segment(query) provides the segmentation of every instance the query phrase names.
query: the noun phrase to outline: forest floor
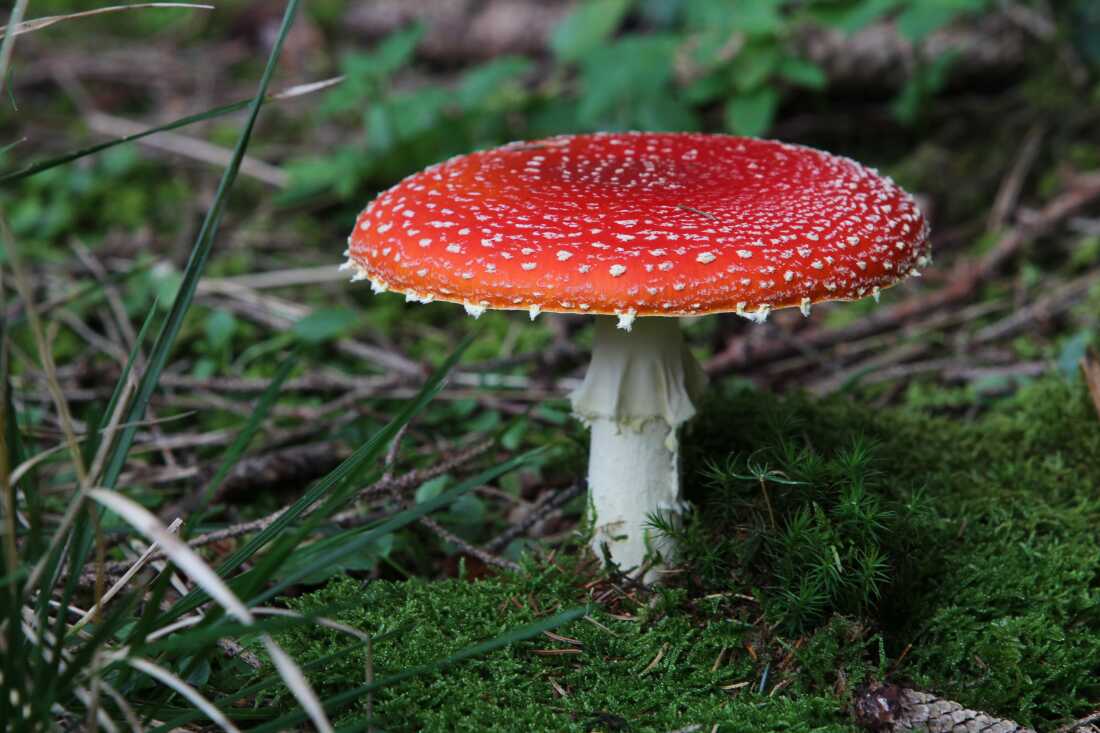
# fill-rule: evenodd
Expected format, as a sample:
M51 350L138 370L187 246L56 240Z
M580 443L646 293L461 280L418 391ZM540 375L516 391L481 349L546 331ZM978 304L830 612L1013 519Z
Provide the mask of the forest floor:
M780 311L758 326L732 315L691 320L684 328L711 381L701 413L686 429L684 483L697 510L679 534L683 555L654 589L602 572L584 543L586 433L570 416L565 394L583 372L592 330L585 318L487 313L476 321L448 303L417 305L348 281L337 269L355 214L374 193L428 162L491 143L594 122L562 117L577 101L573 68L521 33L502 48L536 59L517 85L499 66L478 77L478 42L446 44L447 33L402 40L378 17L333 0L303 15L290 35L272 92L347 73L328 90L301 89L264 108L204 275L117 485L165 522L203 512L190 537L210 563L224 560L386 426L465 336L475 335L445 385L378 458L344 479L357 491L272 578L295 578L273 602L350 625L373 639L369 647L330 627L294 625L275 635L324 697L356 692L334 721L373 720L379 730L852 731L854 705L867 685L884 681L927 692L1048 733L1100 707L1100 358L1100 217L1100 88L1060 15L1037 57L1008 58L1004 71L937 87L915 118L891 114L899 83L865 94L823 60L828 88L792 93L776 109L770 135L828 149L880 167L917 196L933 223L933 265L876 302L823 305L809 317ZM148 313L160 323L184 281L187 258L243 119L238 111L12 180L0 177L0 204L46 326L54 369L42 362L20 298L7 298L11 399L22 438L36 453L62 445L67 421L56 408L57 386L81 435L100 420ZM282 9L256 2L214 19L129 13L21 36L8 91L19 112L1 122L3 171L252 95ZM271 674L270 661L253 638L230 660L215 648L197 680L225 694ZM467 483L466 492L433 518L375 536L338 562L311 565L323 550ZM221 477L224 453L281 376L287 376L244 457ZM50 521L63 513L73 468L53 454L40 467ZM242 727L294 708L288 693L267 691L233 705ZM138 552L121 520L105 521L107 570L117 577ZM623 126L680 118L650 98ZM709 132L725 129L709 103L691 109L690 123ZM84 603L95 592L96 568L89 562L81 576ZM552 1L541 24L559 25L566 12ZM44 0L37 15L70 9Z

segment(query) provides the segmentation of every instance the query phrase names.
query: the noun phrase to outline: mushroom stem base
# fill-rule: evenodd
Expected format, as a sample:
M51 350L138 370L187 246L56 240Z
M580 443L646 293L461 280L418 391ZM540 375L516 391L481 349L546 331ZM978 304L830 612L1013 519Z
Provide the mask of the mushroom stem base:
M593 532L592 549L601 559L607 558L625 572L636 574L645 566L647 557L652 561L644 578L647 583L655 580L660 561L671 561L675 550L671 539L651 525L653 514L672 524L678 524L687 506L680 498L679 458L674 435L676 430L662 420L652 420L637 428L619 425L613 420L597 419L592 421L589 470L590 506Z
M592 360L582 385L571 396L575 416L590 426L589 486L593 551L601 558L607 558L622 571L637 574L652 553L656 562L671 560L675 549L671 540L651 525L650 518L657 514L670 523L677 523L686 506L680 497L680 466L677 431L680 425L695 414L694 400L705 385L705 375L684 343L677 318L650 317L637 319L630 332L616 328L614 318L597 317ZM654 580L660 565L651 563L644 579L648 582Z

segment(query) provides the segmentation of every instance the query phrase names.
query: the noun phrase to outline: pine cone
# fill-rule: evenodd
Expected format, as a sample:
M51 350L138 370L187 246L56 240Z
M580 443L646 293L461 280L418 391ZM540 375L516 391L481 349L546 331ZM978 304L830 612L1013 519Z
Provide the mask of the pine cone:
M870 730L887 732L920 731L927 733L1036 733L1033 729L977 711L967 709L957 703L939 698L932 694L899 687L895 685L871 685L855 701L854 710L857 723Z

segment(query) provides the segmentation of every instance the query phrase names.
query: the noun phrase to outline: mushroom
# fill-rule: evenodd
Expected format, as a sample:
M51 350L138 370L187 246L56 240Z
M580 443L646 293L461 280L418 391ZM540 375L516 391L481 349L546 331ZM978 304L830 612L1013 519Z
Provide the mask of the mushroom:
M851 160L806 147L758 139L690 133L596 133L517 143L450 159L411 176L378 196L360 215L349 241L347 266L379 292L396 290L410 300L459 302L475 318L488 308L578 314L596 315L592 360L581 386L570 396L575 416L590 428L589 483L593 550L622 569L653 579L660 564L676 557L670 538L651 527L653 514L675 523L688 508L681 495L678 429L694 415L706 376L685 344L676 317L731 312L761 323L772 309L798 307L808 316L811 303L873 296L928 263L928 224L911 197L891 180Z

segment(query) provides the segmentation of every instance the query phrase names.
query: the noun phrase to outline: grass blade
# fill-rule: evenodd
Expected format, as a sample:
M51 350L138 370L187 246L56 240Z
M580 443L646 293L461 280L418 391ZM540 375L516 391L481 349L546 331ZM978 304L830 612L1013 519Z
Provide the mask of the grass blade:
M404 407L402 411L343 462L315 484L270 526L258 534L248 543L224 561L219 571L223 576L240 566L296 519L366 462L378 456L394 436L421 410L429 403L442 388L446 377L473 340L475 334L470 334L455 350L425 384L417 395Z
M132 526L148 540L159 546L172 562L229 613L243 623L251 624L253 620L251 612L232 592L220 577L200 558L196 552L165 527L153 514L136 502L114 491L103 489L93 489L88 492L88 496L112 511Z
M63 21L76 19L103 14L135 9L172 8L213 10L215 6L189 3L167 2L153 2L127 5L110 6L63 15L49 16L34 19L22 22L12 28L12 35L17 36L43 29ZM0 31L7 32L10 26L2 26Z
M70 526L76 520L83 503L83 496L72 500L43 555L37 561L28 578L26 592L30 591L40 578L45 577L44 587L52 587L56 581L56 573L60 568L60 554ZM137 336L137 337L105 411L99 420L96 431L89 435L85 445L86 462L92 462L102 440L125 390L133 366L136 360L145 336L156 312L155 302ZM42 594L43 602L50 594Z
M49 678L50 684L49 689L60 691L72 689L76 685L78 676L85 675L105 648L127 622L141 598L135 594L130 594L120 602L91 630L90 634L74 652L71 646L66 645L63 652L62 638L57 638L58 643L54 651L59 661L64 655L64 670L59 669ZM36 684L33 689L46 689L44 682L41 686ZM64 634L64 627L60 625L61 633Z
M466 337L425 384L417 395L405 405L402 411L336 468L311 486L309 490L275 520L222 562L218 569L219 576L225 577L238 568L279 535L296 519L356 472L362 465L378 456L397 433L441 390L446 377L476 336L476 332ZM169 623L205 602L206 598L200 589L196 589L176 603L171 610L158 619L158 625ZM316 520L310 526L317 524L325 518L324 513L318 509ZM336 498L341 499L346 492L337 492ZM278 567L273 564L267 572L272 573ZM262 582L265 578L261 577L256 582Z
M17 33L7 31L6 26L2 42L0 46L0 83L6 88L8 81L8 71ZM9 18L9 26L18 26L22 21L27 5L27 0L15 0Z
M305 713L318 729L324 731L333 731L322 704L301 669L291 658L270 636L265 634L263 638L264 645L278 673L292 693L302 706Z
M20 566L17 544L17 523L16 480L12 474L12 468L21 464L24 459L18 443L19 430L10 393L7 332L4 321L0 321L0 494L0 512L3 518L3 542L0 547L3 557L3 566L9 576L15 576ZM3 286L0 282L0 307L3 307ZM19 603L18 593L12 596L13 607Z
M232 693L219 698L214 704L220 709L231 711L236 715L241 710L234 705L242 700L247 699L274 688L279 684L279 679L269 677L263 680L241 688ZM331 653L310 661L302 666L303 671L322 669L327 665L340 659L362 648L366 643L362 642L349 645ZM193 711L188 711L166 721L147 733L163 733L174 730L198 719L199 715ZM378 641L383 637L379 637L374 640Z
M89 464L93 463L96 452L120 400L125 392L133 367L137 360L149 329L152 324L158 308L158 303L155 299L140 329L135 337L133 345L110 398L97 424L97 428L85 444L86 460Z
M275 402L286 380L298 361L298 353L296 351L281 363L270 383L265 389L252 411L245 425L236 437L224 457L215 474L201 492L198 510L189 517L183 536L188 536L193 528L201 521L205 508L222 483L247 449Z
M137 429L136 423L144 413L193 299L219 228L229 191L236 179L269 84L274 72L284 41L296 15L299 0L289 0L279 32L260 81L258 92L251 103L247 120L240 134L229 166L224 173L194 246L181 283L171 309L156 339L128 416L129 426L122 432L108 463L102 484L110 489L114 487L121 472Z
M185 573L226 611L244 624L254 625L254 616L211 567L204 562L188 545L173 534L151 513L139 504L113 491L102 489L91 489L88 496L113 511L130 524L149 540L159 545L175 566ZM280 675L318 729L324 733L332 730L318 699L296 664L268 635L264 634L262 640Z
M0 175L0 185L10 184L42 172L129 142L133 142L160 132L170 131L203 121L227 115L247 108L255 100L246 99L187 116L135 133L114 138L50 158L26 165L13 171ZM294 86L282 92L266 96L265 101L275 101L293 98L325 89L340 83L345 79L342 75L320 81Z
M176 691L200 710L221 729L230 733L240 733L238 728L213 704L208 700L192 686L168 670L145 659L133 658L126 658L125 662L132 667Z
M451 504L466 493L524 465L536 457L546 452L546 448L538 448L516 457L467 479L455 487L430 500L423 502L396 514L372 529L362 533L330 550L322 553L310 563L289 574L257 596L248 600L250 606L269 600L286 588L374 542L383 536L398 530L427 515Z

